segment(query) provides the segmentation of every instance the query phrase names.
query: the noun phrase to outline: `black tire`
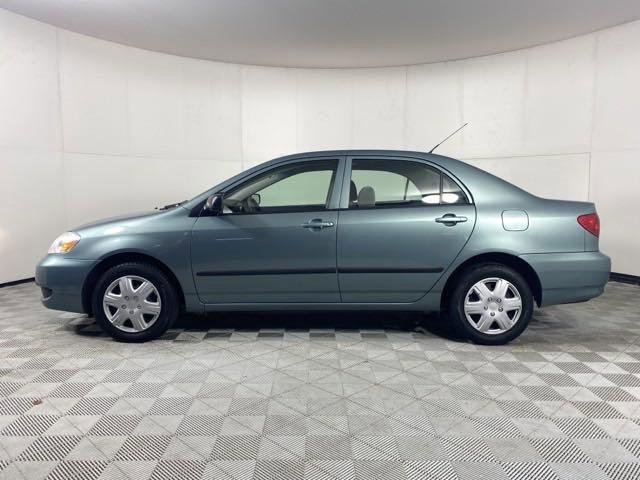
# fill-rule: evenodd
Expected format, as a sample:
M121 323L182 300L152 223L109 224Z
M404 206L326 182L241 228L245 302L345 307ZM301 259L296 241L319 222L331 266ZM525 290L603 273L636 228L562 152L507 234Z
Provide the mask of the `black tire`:
M113 266L103 273L98 280L92 296L92 307L96 320L103 330L108 333L116 340L127 342L144 342L159 337L175 322L179 313L179 298L175 288L167 276L158 268L148 264L136 262L130 262ZM113 325L108 319L103 308L103 298L106 290L115 280L128 275L140 277L151 282L156 289L160 297L161 307L160 313L156 319L147 329L136 332L127 332Z
M452 326L458 334L478 344L489 345L503 345L517 338L526 328L532 316L534 305L534 299L530 287L525 279L513 268L500 264L486 263L471 267L461 274L455 287L448 299L447 312ZM484 333L474 327L466 317L464 307L466 295L474 285L483 279L496 278L507 280L516 288L521 298L522 306L519 317L510 329L500 333ZM473 321L480 316L471 315ZM493 323L494 329L498 329L499 325ZM499 306L494 303L492 308Z

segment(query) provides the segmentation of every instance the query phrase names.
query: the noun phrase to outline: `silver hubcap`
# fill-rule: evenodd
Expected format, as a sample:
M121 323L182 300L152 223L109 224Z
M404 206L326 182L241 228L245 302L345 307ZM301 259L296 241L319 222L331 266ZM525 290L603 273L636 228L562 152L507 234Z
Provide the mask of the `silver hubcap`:
M114 326L123 331L133 333L146 330L154 324L161 312L161 301L159 293L155 286L150 281L138 276L128 275L119 278L112 282L106 290L103 299L103 307L106 317Z
M516 287L505 279L497 278L487 278L478 282L470 288L465 297L464 311L467 321L477 330L486 334L501 334L511 329L517 323L522 311L522 299Z

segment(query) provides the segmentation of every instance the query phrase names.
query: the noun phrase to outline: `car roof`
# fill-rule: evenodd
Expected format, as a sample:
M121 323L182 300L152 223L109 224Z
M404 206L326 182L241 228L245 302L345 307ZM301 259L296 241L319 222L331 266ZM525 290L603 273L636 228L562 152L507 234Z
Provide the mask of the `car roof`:
M448 170L454 169L458 166L466 167L466 163L456 159L436 154L426 152L406 150L368 149L344 149L340 150L325 150L301 152L277 158L265 162L256 166L267 166L285 161L301 158L306 158L336 156L351 156L366 157L361 160L367 160L366 156L374 159L377 157L385 157L390 160L400 160L408 158L422 159L430 161Z
M295 159L293 158L316 156L379 156L404 157L408 156L424 158L440 156L435 154L420 151L400 150L376 149L344 149L342 150L324 150L301 152L274 159L274 160Z
M403 154L410 153L422 155L430 155L426 152L405 150L381 149L341 149L337 150L322 150L301 152L290 155L293 156L314 154L318 153L323 154L350 155L358 155L387 154Z

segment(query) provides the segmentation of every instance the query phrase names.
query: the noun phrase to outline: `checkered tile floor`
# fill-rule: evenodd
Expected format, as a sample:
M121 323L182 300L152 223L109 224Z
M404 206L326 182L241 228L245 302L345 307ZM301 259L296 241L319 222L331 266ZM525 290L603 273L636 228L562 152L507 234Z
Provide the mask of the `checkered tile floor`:
M526 334L506 347L477 346L450 338L438 318L393 314L228 314L202 318L185 318L160 340L141 345L117 343L100 333L91 320L79 315L49 311L40 306L38 290L32 283L0 289L0 478L19 479L323 479L640 479L640 287L610 282L604 296L587 303L539 309Z

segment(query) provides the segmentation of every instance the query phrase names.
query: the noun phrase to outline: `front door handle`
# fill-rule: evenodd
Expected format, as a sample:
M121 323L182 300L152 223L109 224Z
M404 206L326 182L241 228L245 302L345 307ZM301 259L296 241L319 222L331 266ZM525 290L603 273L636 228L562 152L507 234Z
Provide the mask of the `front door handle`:
M436 223L441 223L447 226L455 226L456 224L465 222L468 220L467 217L462 216L458 216L454 214L449 213L435 219Z
M322 229L332 227L334 227L335 223L331 221L324 221L321 219L313 219L309 221L302 224L302 227L315 230L316 229Z

